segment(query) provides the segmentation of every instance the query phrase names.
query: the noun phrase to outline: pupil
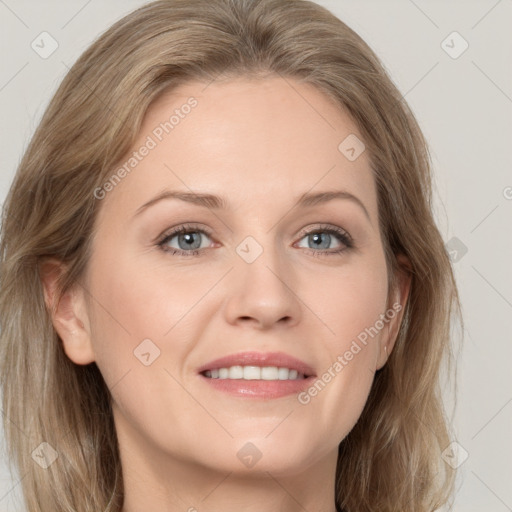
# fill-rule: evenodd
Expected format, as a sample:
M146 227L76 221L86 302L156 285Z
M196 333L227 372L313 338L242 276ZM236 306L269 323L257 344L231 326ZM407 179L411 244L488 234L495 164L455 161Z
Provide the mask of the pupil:
M321 238L324 234L322 233L318 233L311 235L314 239L315 246L317 247L322 244L321 239ZM328 248L330 239L330 235L326 234L327 240L327 246L323 247L324 248Z
M199 246L196 242L195 246L191 247L194 243L194 238L195 234L189 233L185 233L187 234L183 234L180 238L180 241L183 241L183 238L186 242L187 246L187 248L193 248L195 249L199 247L200 243L199 242Z

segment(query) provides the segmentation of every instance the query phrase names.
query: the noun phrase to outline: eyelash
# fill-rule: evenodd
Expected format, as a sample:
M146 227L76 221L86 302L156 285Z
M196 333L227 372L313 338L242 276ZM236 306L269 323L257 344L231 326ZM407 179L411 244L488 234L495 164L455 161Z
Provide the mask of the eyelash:
M316 257L338 255L354 247L353 241L350 235L344 230L340 228L332 226L321 226L309 231L302 232L300 238L301 239L309 235L325 233L335 236L345 247L334 250L320 250L306 249L309 253ZM172 255L176 255L188 257L198 255L204 249L197 249L189 251L184 251L177 249L164 247L168 242L177 235L191 233L201 233L206 235L211 238L211 233L208 229L200 228L196 226L186 224L174 229L170 232L164 234L157 243L157 246L163 251Z

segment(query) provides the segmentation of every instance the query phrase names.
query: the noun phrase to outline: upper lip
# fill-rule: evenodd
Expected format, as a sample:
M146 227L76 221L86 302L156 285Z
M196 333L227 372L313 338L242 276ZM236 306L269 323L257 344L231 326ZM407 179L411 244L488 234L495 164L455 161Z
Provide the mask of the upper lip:
M223 368L228 368L232 366L252 366L267 367L271 366L287 368L296 370L307 377L315 375L314 370L304 362L283 352L262 352L247 351L233 354L213 360L198 368L198 374L208 370Z

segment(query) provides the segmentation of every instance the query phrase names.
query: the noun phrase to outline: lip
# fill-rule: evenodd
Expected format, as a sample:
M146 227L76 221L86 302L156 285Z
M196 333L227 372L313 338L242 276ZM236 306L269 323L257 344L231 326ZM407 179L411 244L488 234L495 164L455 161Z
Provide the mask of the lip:
M303 361L287 354L283 352L266 352L266 353L251 351L245 351L213 360L198 368L198 374L208 370L223 368L234 366L261 366L259 367L272 366L283 367L296 370L307 377L312 377L316 376L314 370L307 364Z
M314 370L304 362L283 352L262 353L258 352L242 352L214 360L198 368L199 377L209 386L215 390L237 397L247 398L274 399L299 393L311 385L316 378ZM304 374L305 378L296 380L277 380L273 381L259 380L229 379L217 379L205 377L201 372L233 366L271 366L284 367L296 370L300 373Z

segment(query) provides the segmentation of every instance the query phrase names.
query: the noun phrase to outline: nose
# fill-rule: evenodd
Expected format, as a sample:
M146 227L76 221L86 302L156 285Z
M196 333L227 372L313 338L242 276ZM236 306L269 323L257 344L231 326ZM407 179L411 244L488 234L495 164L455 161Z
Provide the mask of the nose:
M226 285L228 290L228 298L225 304L225 314L227 322L233 325L251 325L255 328L262 330L280 326L285 327L290 327L297 324L300 320L301 310L300 290L296 290L298 283L293 268L284 260L284 256L269 248L264 248L263 252L254 260L250 263L236 255L238 259Z

